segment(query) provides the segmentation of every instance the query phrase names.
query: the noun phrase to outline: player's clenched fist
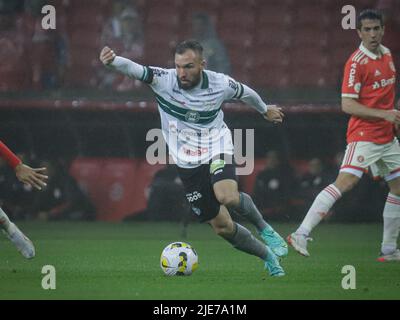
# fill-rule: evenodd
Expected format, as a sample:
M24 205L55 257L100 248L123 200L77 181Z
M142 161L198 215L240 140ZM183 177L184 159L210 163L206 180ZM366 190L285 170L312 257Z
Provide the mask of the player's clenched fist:
M105 65L110 65L108 64L112 63L116 56L116 55L113 50L112 50L107 46L103 48L100 54L100 58L101 62Z

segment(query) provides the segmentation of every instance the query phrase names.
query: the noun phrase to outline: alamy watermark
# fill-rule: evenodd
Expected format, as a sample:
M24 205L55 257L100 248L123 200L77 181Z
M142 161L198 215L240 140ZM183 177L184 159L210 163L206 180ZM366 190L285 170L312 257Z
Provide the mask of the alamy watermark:
M356 289L356 270L354 266L350 265L346 265L342 267L341 273L346 275L342 278L341 285L344 290L353 289L353 290Z
M341 8L341 13L346 15L342 19L341 25L344 30L352 29L356 29L356 8L352 5L346 5ZM42 28L46 30L51 29L56 29L56 8L51 5L44 5L42 8L41 13L45 15L42 19Z
M56 29L56 10L54 6L50 5L46 5L42 7L41 13L45 15L42 19L41 24L42 28L45 30L54 29L52 30Z
M350 5L346 5L342 7L341 13L346 15L342 18L342 22L341 22L343 30L354 29L352 30L356 29L356 10L354 6Z
M201 131L188 128L178 129L178 123L172 120L168 124L168 130L164 130L157 128L152 129L147 132L146 141L154 142L146 149L146 159L148 163L152 165L159 164L176 164L181 166L186 164L195 165L206 164L217 155L224 154L233 155L236 166L236 175L248 175L252 173L254 169L254 129L233 129L233 141L228 128L224 125L221 129L213 128L202 128ZM226 164L232 163L233 158L230 156L224 158ZM169 154L168 152L166 140L168 142Z
M42 289L47 290L55 290L56 288L56 270L54 266L50 265L46 265L42 267L41 273L44 275L41 283Z

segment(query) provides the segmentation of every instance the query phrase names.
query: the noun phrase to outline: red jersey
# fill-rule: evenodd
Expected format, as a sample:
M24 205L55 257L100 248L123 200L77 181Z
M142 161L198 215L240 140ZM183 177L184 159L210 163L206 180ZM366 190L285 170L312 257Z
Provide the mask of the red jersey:
M348 60L345 66L344 75L342 86L342 97L347 97L356 99L359 103L369 108L388 110L394 109L396 73L392 57L389 49L381 45L379 49L381 53L379 57L367 49L361 44L358 50L353 53ZM385 120L368 120L353 116L349 120L347 132L347 143L358 141L365 141L380 144L386 144L394 139L393 124Z
M21 161L5 144L0 141L0 155L5 158L5 159L10 166L15 169L16 166L21 163Z

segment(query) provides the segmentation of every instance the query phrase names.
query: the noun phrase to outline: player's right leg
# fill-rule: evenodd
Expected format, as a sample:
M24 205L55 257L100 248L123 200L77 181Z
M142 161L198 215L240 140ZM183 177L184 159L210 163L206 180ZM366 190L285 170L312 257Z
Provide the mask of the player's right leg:
M232 220L230 216L229 212L225 206L221 205L219 213L213 218L209 222L216 233L233 245L236 249L261 258L264 262L266 268L271 276L278 277L285 275L283 268L280 266L278 257L273 252L270 248L254 237L248 229Z
M242 251L259 257L265 261L265 265L271 276L283 276L284 272L280 265L277 257L267 246L253 236L249 230L242 226L232 221L230 214L225 206L221 206L215 196L212 186L208 165L204 165L191 169L186 169L178 168L178 172L185 188L186 196L191 206L191 211L196 215L200 222L208 222L213 228L215 232L233 245L237 249Z
M312 239L309 236L311 232L321 221L326 215L335 203L341 198L342 194L352 189L358 182L368 167L379 160L385 147L369 142L353 142L348 144L344 155L339 174L335 182L327 187L318 194L306 215L302 223L298 229L287 237L288 243L298 252L304 256L310 255L307 249L307 242Z
M310 255L307 249L307 243L312 240L309 236L311 232L321 221L326 215L332 207L341 197L343 193L352 189L359 181L360 177L350 173L344 172L340 172L335 182L327 187L318 194L300 226L294 233L290 234L287 238L288 243L298 252L302 255L308 257Z
M35 249L33 244L30 239L26 237L16 225L12 222L9 219L5 212L0 208L0 227L13 244L14 244L17 249L25 258L30 259L35 256Z
M288 247L284 239L264 220L262 215L257 208L250 196L242 192L238 192L237 187L237 182L231 179L223 179L214 183L213 187L217 200L223 205L241 216L245 218L255 226L256 226L258 232L265 243L278 257L285 257L288 253ZM236 198L236 203L230 200Z
M218 159L210 164L210 176L214 194L219 203L224 206L230 211L233 211L246 219L254 225L266 245L279 257L285 257L288 253L288 247L284 239L264 220L262 215L255 205L252 199L248 194L238 191L238 187L237 178L235 172L235 166L232 162L227 164L223 159ZM218 165L213 166L214 162Z

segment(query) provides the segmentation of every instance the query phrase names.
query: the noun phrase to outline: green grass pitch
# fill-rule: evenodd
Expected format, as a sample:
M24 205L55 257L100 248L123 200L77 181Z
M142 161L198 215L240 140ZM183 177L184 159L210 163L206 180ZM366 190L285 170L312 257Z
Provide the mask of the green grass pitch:
M102 223L48 223L28 222L18 224L35 243L37 256L32 260L25 260L5 237L0 237L0 300L7 299L142 299L146 300L161 299L222 299L253 300L276 299L400 299L400 263L378 263L376 259L381 240L382 225L378 224L322 224L313 232L314 241L309 246L311 257L305 258L290 249L289 256L281 262L287 274L284 278L270 278L263 268L263 261L238 251L214 234L209 226L195 223L190 225L187 239L180 238L181 226L175 223L154 223L140 222L120 224ZM193 245L199 254L199 268L191 277L168 277L163 274L159 265L160 252L167 244L175 241L186 241ZM44 290L41 285L44 276L41 272L44 265L53 265L56 270L56 290ZM344 290L341 285L344 275L341 268L346 265L353 265L356 270L356 289ZM276 230L285 236L294 229L296 225L282 224L273 224Z

